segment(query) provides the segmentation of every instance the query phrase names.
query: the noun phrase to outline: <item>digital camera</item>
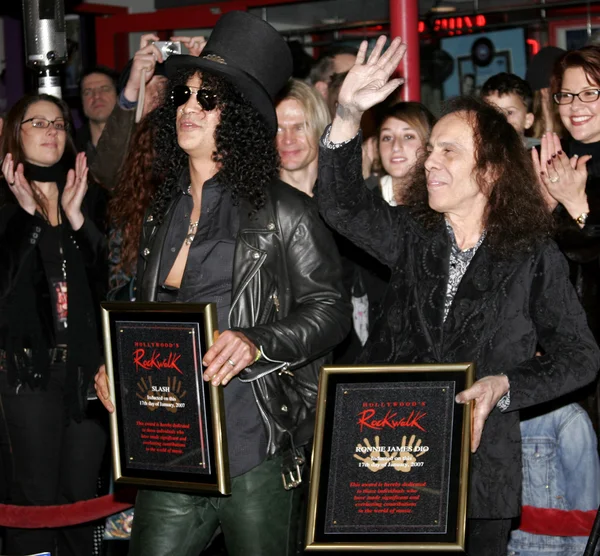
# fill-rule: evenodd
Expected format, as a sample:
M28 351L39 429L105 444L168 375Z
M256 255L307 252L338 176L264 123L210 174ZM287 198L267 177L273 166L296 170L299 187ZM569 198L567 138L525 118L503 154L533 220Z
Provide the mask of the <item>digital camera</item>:
M175 54L179 55L182 53L181 46L181 42L177 41L154 41L154 45L159 49L162 55L164 62L170 56Z

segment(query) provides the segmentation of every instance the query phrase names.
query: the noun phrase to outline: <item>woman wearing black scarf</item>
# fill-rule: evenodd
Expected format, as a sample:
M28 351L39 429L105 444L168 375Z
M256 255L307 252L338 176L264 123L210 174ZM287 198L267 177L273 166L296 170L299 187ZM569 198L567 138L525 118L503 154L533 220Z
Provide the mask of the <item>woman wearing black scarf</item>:
M564 150L556 134L547 133L542 137L540 157L533 152L534 163L537 167L549 206L553 210L557 227L556 241L569 262L571 279L576 288L587 315L589 325L598 341L600 340L600 46L587 46L580 49L566 52L555 64L551 85L553 101L557 106L562 123L571 136L570 140L564 142ZM597 379L584 393L587 397L585 404L597 431L600 430L600 384Z
M20 505L47 505L62 504L95 497L97 478L106 440L103 428L87 414L87 388L101 358L97 312L99 289L105 278L105 240L81 206L87 190L87 164L83 153L76 157L69 131L71 127L69 110L61 100L48 95L24 96L7 115L1 151L4 181L0 186L0 395L2 413L3 459L8 471L8 503ZM5 550L8 554L23 554L59 550L61 555L86 556L93 551L93 527L82 526L59 530L7 529Z

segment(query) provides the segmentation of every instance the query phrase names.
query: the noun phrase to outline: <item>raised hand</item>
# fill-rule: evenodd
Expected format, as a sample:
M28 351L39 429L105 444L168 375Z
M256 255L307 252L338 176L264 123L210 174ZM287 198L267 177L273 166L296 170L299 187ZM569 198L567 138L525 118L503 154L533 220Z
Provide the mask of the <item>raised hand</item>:
M353 137L358 131L362 114L371 107L381 102L404 81L400 78L389 79L398 66L406 50L406 46L399 38L395 38L386 51L382 53L386 40L386 36L380 36L371 54L366 61L367 42L363 41L360 46L355 65L351 68L342 85L338 98L338 104L330 135L330 140L336 143L343 142Z
M127 100L134 102L138 100L139 93L143 74L144 83L148 83L153 76L156 63L160 63L164 62L161 51L152 43L160 40L158 36L154 34L146 34L141 37L140 44L140 49L136 52L134 56L128 81L124 89L124 95Z
M81 208L82 202L87 190L87 178L88 170L86 156L83 151L77 155L76 159L75 170L71 169L67 175L66 184L62 196L61 205L74 231L78 230L83 225L84 217Z
M35 212L37 205L31 186L24 176L24 171L23 164L19 164L15 170L12 156L9 152L5 157L2 164L2 171L11 191L15 196L21 208L33 216Z
M169 39L172 41L178 41L182 43L189 51L190 55L195 56L199 56L207 43L206 39L202 36L188 37L190 36L173 36Z

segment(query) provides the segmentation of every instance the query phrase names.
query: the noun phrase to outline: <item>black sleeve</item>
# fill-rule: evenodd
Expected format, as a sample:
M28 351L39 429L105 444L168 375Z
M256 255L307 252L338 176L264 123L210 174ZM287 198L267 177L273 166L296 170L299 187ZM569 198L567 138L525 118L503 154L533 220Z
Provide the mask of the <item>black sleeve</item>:
M315 206L311 202L293 230L285 253L290 283L288 287L293 298L292 309L288 315L282 319L268 324L260 325L241 330L255 345L260 347L263 357L255 364L244 370L240 375L243 380L252 380L282 367L297 368L326 353L344 339L351 325L351 306L343 289L341 261L333 239L320 218Z
M545 246L534 267L530 298L530 313L535 325L539 343L545 355L534 357L505 372L510 381L510 411L524 408L542 403L573 391L593 381L600 366L600 352L588 325L585 313L569 280L567 263L554 242Z
M41 217L29 214L18 205L7 205L0 210L0 268L0 299L4 299L10 293L19 277L24 262L36 248L41 237L48 225Z
M318 186L316 194L320 212L327 223L338 232L387 266L391 266L397 261L406 223L407 215L405 207L391 207L380 196L366 187L362 173L361 162L362 158L361 133L340 148L333 149L321 146L319 153L319 165Z

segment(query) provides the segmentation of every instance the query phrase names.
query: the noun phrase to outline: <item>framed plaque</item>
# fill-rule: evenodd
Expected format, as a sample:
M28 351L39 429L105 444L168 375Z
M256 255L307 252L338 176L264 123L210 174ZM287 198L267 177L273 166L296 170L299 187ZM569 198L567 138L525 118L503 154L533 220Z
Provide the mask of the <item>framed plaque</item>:
M311 473L306 542L306 551L433 551L464 552L471 431L471 404L460 405L455 402L455 395L473 384L474 364L452 364L447 365L373 366L325 366L320 377Z
M203 380L202 356L212 344L217 330L216 308L214 304L105 302L101 304L107 370L111 399L115 407L110 419L114 474L115 482L175 490L199 491L209 494L230 494L230 484L222 389Z

